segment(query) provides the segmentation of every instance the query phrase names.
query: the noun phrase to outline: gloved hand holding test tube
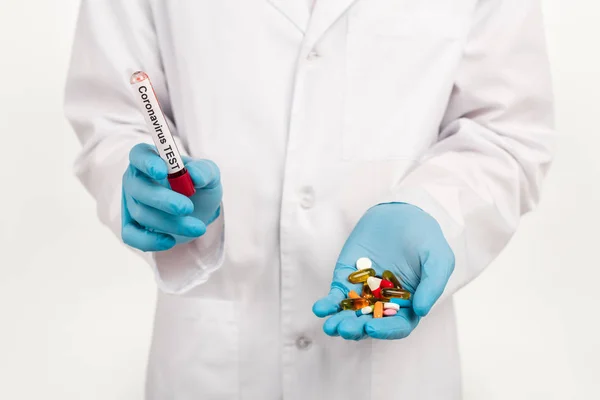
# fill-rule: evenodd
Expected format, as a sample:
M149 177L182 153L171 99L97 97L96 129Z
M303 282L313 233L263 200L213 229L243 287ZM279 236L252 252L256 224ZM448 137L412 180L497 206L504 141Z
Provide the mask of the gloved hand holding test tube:
M167 250L178 244L186 243L204 234L208 225L219 217L222 197L222 190L219 168L210 160L198 160L181 156L176 145L149 78L145 72L139 71L133 74L130 81L135 99L143 115L156 147L146 143L136 144L129 153L130 163L123 176L122 197L122 239L126 244L143 251L160 251Z

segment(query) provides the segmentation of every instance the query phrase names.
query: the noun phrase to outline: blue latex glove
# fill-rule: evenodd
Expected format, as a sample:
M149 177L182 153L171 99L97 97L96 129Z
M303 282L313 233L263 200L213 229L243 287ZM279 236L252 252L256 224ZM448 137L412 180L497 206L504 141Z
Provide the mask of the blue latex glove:
M408 336L417 325L421 317L426 315L441 295L454 269L454 255L443 235L440 226L434 218L417 207L404 203L388 203L375 206L368 210L358 223L343 247L334 270L334 274L329 295L317 301L313 307L313 313L319 317L333 316L328 318L323 327L326 334L352 340L358 340L368 337L379 339L399 339ZM351 284L347 279L348 275L356 270L355 261L361 257L369 257L373 262L373 267L379 276L387 269L394 273L400 280L404 288L412 293L412 307L402 309L394 316L375 319L370 315L356 316L355 311L340 311L339 304L352 289L361 294L363 284Z
M169 249L177 244L186 243L204 234L208 225L218 217L222 198L222 190L219 169L211 160L194 160L184 157L184 163L195 185L196 193L189 198L170 189L167 179L167 166L158 154L154 146L143 143L133 147L129 154L130 164L123 176L122 189L122 239L126 244L143 251L160 251Z

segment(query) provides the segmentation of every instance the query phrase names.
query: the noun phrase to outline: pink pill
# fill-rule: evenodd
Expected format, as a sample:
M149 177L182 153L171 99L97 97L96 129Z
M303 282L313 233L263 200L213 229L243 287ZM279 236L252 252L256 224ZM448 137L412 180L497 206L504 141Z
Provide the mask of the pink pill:
M385 309L383 313L385 317L386 316L392 316L397 314L397 310L393 309Z

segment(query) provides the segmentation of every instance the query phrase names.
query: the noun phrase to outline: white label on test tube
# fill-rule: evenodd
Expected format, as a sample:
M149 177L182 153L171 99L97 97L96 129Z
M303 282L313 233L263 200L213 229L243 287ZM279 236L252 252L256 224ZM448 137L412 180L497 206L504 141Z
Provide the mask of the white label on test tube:
M151 134L157 149L160 156L167 164L169 175L174 174L184 169L184 164L161 108L151 83L146 73L140 71L133 74L131 78L131 84L134 90L134 94L137 100L136 102L140 108Z

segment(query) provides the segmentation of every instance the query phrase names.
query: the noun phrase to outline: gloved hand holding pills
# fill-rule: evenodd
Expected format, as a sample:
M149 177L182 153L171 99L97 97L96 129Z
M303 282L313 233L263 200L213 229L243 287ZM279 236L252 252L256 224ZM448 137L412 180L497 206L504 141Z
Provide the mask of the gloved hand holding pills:
M454 269L454 255L435 219L417 207L404 203L386 203L370 208L357 224L344 245L335 267L329 295L317 301L312 308L317 317L328 317L323 328L326 334L352 340L358 340L369 337L379 339L399 339L408 336L417 326L421 317L426 315L441 295Z

